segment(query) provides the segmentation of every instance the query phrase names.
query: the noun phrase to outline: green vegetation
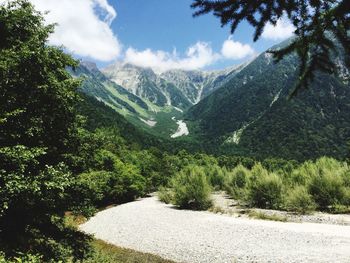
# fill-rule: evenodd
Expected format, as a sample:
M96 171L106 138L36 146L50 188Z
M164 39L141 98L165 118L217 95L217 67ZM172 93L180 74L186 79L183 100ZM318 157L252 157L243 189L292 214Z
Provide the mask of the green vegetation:
M310 85L310 89L304 91L292 99L288 99L289 90L298 80L298 60L296 54L291 54L276 64L272 63L272 57L266 52L259 56L234 76L225 84L185 112L185 117L190 128L190 136L202 141L207 151L218 154L248 156L262 160L269 158L295 159L301 162L311 159L327 156L343 160L348 157L349 153L348 141L350 137L349 106L350 91L347 77L317 73L314 80ZM226 139L232 138L235 132L239 135L236 141ZM287 43L282 43L274 48L282 48Z
M58 48L47 45L47 39L54 26L45 26L42 16L26 1L18 0L0 5L0 26L1 30L0 53L0 85L1 89L0 104L0 226L0 247L7 258L21 255L21 253L40 254L46 262L52 261L57 262L68 257L80 259L88 254L88 237L77 231L64 225L63 212L74 207L85 213L85 207L81 201L84 197L77 186L75 177L70 170L67 162L76 150L78 135L78 122L73 105L78 98L76 91L80 81L73 80L65 68L76 65L75 61Z
M235 198L239 198L241 196L245 196L246 187L251 176L251 171L246 168L242 165L240 164L232 170L225 179L225 189L231 196Z
M279 19L288 19L295 28L294 33L296 37L292 38L284 49L276 49L273 53L276 60L280 60L288 55L292 53L297 53L300 63L299 81L294 88L292 94L294 95L302 88L306 88L314 79L316 70L331 74L338 71L338 63L332 56L333 53L337 53L340 46L340 53L344 53L343 61L349 66L350 62L347 58L350 54L350 37L348 33L350 28L349 17L350 8L346 0L333 1L319 0L288 1L280 0L268 2L261 0L255 1L253 5L251 1L243 0L232 1L228 0L194 0L192 6L197 9L195 16L206 14L211 12L220 19L222 26L229 25L233 34L241 22L246 21L255 29L254 38L256 42L263 34L265 25L269 23L276 24Z
M48 36L54 29L53 25L46 26L42 17L27 0L14 0L0 5L0 198L0 262L167 262L159 258L114 247L95 240L77 230L74 220L67 219L66 214L88 218L101 208L134 200L158 189L160 199L186 209L207 209L212 205L210 197L212 190L226 190L234 198L251 207L281 209L301 213L317 210L347 213L350 209L350 169L346 163L325 157L299 164L295 161L268 158L259 163L255 158L239 156L212 156L200 152L201 148L190 140L172 141L146 134L131 124L121 115L101 102L79 92L80 79L72 78L67 69L76 67L77 63L61 49L47 45ZM129 100L127 105L139 111L148 109L149 104L140 100L116 86L109 86L110 92L123 101ZM337 129L343 137L347 136L348 128L345 114L337 112L344 119L343 126L326 126L327 132L334 138L333 134ZM259 108L245 113L238 107L238 117L245 115L251 122L267 103L246 102L255 105ZM274 152L274 140L279 140L277 135L264 150L259 158L272 151L277 156L279 151ZM295 151L302 151L300 160L309 155L309 148L301 149L302 144L298 144ZM245 120L225 119L233 127L239 127ZM343 147L337 148L344 140L335 143L335 151L344 153ZM323 147L318 148L325 150L332 141L324 143L325 139L321 139ZM314 120L313 124L317 129L324 123ZM174 111L158 114L159 120ZM281 129L272 129L267 125L270 133ZM248 143L243 132L242 142ZM222 117L204 112L207 116ZM254 123L266 120L263 116ZM288 82L281 81L276 84L284 85ZM100 80L105 82L104 76L99 75ZM290 115L289 108L285 106L285 111ZM256 142L256 148L264 146ZM98 94L106 98L109 94ZM252 83L246 87L255 88ZM296 108L302 108L305 104L301 104ZM169 127L174 122L164 124ZM336 89L342 86L332 85ZM191 149L190 153L182 149ZM269 99L272 94L265 94ZM327 149L327 153L335 155Z
M42 261L42 257L40 256L33 255L29 254L23 255L19 255L10 259L5 257L4 254L1 253L0 256L0 263L41 263Z
M204 209L207 207L198 205L190 208L187 204L195 199L206 204L209 197L209 189L224 190L234 198L240 201L241 205L266 209L278 209L303 214L317 210L335 213L347 213L350 208L349 196L350 196L349 178L350 174L350 167L344 162L340 162L332 158L322 157L314 162L308 161L298 166L294 165L292 161L289 166L285 162L279 167L275 165L281 161L271 159L264 162L264 166L260 163L256 163L251 169L245 168L243 165L239 164L231 170L214 164L209 165L211 159L205 159L194 166L190 165L186 167L174 176L167 188L161 187L159 193L160 200L178 205L181 207L195 209ZM211 186L206 186L208 182Z
M274 173L270 173L259 164L258 164L253 167L252 171L252 175L248 185L248 189L247 200L251 206L259 207L262 208L275 209L279 208L282 201L282 189L283 185L282 181L280 177Z
M248 216L255 219L268 220L272 221L287 222L287 218L286 217L274 214L270 215L263 212L260 212L252 210L248 212Z
M285 206L286 210L291 211L293 211L302 214L308 213L314 211L316 207L315 201L313 200L312 195L308 193L307 188L304 186L300 185L288 191L287 195L285 198Z
M191 166L186 167L174 176L170 183L173 189L173 198L172 202L181 208L188 209L201 210L205 210L209 208L212 204L210 199L211 189L210 185L206 176L205 171L202 167L196 166L191 165Z
M163 259L157 256L145 253L138 252L133 250L117 247L106 243L100 240L95 240L92 244L93 248L95 252L91 258L83 261L83 263L97 263L101 262L106 263L172 263L173 261ZM37 262L32 262L35 263Z
M290 171L281 170L277 171L269 171L260 164L256 164L250 171L240 166L234 169L228 178L226 186L232 196L245 201L251 206L262 208L284 209L299 213L308 213L316 209L324 211L336 212L339 208L349 207L349 195L350 189L348 185L349 175L349 168L347 164L335 160L335 159L323 157L314 162L308 161L296 168ZM249 180L241 180L245 183L237 184L238 175Z

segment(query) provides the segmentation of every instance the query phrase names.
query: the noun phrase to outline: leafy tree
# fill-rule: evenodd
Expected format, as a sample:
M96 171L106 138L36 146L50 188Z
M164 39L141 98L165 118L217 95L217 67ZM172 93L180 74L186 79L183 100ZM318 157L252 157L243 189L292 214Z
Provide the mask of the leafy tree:
M216 17L220 18L222 26L227 25L231 25L231 32L234 33L240 23L245 20L247 21L255 28L254 41L258 40L262 34L265 26L268 23L275 25L279 19L285 16L291 21L295 28L295 32L296 38L292 39L286 47L272 52L278 61L287 55L293 52L297 53L301 61L300 66L300 79L292 94L293 95L303 87L308 87L309 82L313 80L315 71L319 70L328 73L334 73L337 69L336 61L332 57L336 50L338 45L341 48L346 65L350 67L350 6L348 0L280 0L268 1L260 0L256 1L244 0L194 0L192 7L198 10L193 15L197 16L213 12Z
M68 258L83 258L88 249L86 236L72 228L66 227L63 220L64 212L78 204L79 200L71 198L74 192L78 197L75 179L64 164L67 154L74 152L77 139L77 125L74 105L77 98L76 89L80 82L71 78L65 67L75 66L75 61L60 48L47 46L47 39L54 29L53 25L45 26L42 15L26 0L14 0L0 4L0 160L0 249L9 257L19 253L42 254L45 261L64 261Z

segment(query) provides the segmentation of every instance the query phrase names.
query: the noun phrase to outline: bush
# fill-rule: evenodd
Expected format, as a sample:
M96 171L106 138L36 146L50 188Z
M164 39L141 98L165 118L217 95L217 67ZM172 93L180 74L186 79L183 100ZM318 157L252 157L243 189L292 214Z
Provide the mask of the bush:
M78 175L78 182L83 191L85 191L87 196L89 197L92 203L98 206L103 205L111 199L111 191L113 186L110 183L114 173L103 171L92 171L94 172L85 173Z
M0 251L0 263L39 263L43 262L43 258L42 257L38 255L26 254L20 254L14 257L13 259L9 259L5 257L4 253L1 253Z
M103 206L112 203L121 203L134 200L136 198L144 195L146 188L146 179L143 177L135 166L130 164L126 164L115 158L113 165L113 171L93 171L79 175L78 179L80 187L96 206Z
M318 175L318 171L316 165L313 163L309 161L306 162L298 168L293 170L290 175L290 181L291 185L296 185L294 186L301 185L307 185L311 179L313 177Z
M345 190L342 178L341 176L331 171L324 171L318 176L314 176L311 180L309 184L309 191L312 196L320 209L328 209L332 206L336 204L341 204L344 200L345 194Z
M172 190L172 189L162 186L159 188L158 195L159 200L167 204L169 204L173 202L174 200L174 194Z
M214 188L215 190L219 190L223 189L224 185L225 175L227 174L227 170L224 168L222 168L217 165L213 165L209 166L206 166L205 169L206 174L210 183Z
M225 179L225 188L226 190L232 197L244 199L246 193L246 187L251 176L251 172L243 166L241 165L236 166L231 172L229 172Z
M298 186L293 189L289 191L286 197L285 202L285 207L287 211L291 211L296 212L302 214L308 213L314 211L316 207L316 205L312 197L308 192L306 187L304 186Z
M212 204L210 197L211 192L211 188L209 184L203 168L198 166L188 166L179 172L171 181L171 185L174 191L174 204L181 208L199 210L205 210L209 208Z
M252 176L250 182L248 186L248 196L247 198L249 203L253 206L261 208L266 208L275 209L279 208L282 201L282 191L283 185L282 181L276 174L272 173L267 173L269 172L260 165L262 164L258 164L253 167L252 172Z
M123 163L120 161L115 164L115 175L112 179L111 183L113 186L111 193L112 197L118 202L124 202L131 201L138 197L145 195L146 189L147 180L143 177L137 167L131 164Z

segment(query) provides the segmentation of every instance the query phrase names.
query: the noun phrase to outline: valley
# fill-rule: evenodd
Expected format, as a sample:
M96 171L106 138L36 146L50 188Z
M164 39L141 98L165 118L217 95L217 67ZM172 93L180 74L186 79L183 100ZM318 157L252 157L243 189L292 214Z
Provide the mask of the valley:
M350 96L349 76L343 64L339 64L342 73L338 76L328 76L318 74L310 89L302 91L295 97L289 100L289 96L297 82L298 61L295 55L290 55L276 64L268 50L253 59L240 65L217 71L198 71L172 70L160 72L126 63L115 63L101 70L91 63L83 61L73 75L85 79L81 88L83 92L101 101L122 115L133 124L146 132L163 139L188 141L203 147L204 141L208 152L215 153L234 154L264 158L271 156L300 160L319 157L327 154L330 147L334 148L333 157L344 158L348 152L346 141L350 134L350 122L347 116L350 111L348 100ZM287 44L289 40L269 49L279 49ZM177 133L178 129L184 132Z
M258 262L350 262L350 7L346 1L267 1L193 0L133 1L89 0L74 1L40 0L0 0L0 263L34 263L79 262L83 263ZM196 18L212 12L215 18Z
M247 63L234 67L223 70L207 72L201 71L194 71L174 70L158 73L149 68L143 68L128 64L116 64L108 66L100 71L94 63L83 61L76 70L71 70L72 75L76 77L84 80L81 89L86 94L94 97L115 110L136 126L156 136L160 136L163 138L178 138L189 134L185 127L185 121L178 124L172 118L180 119L184 116L184 112L225 83L245 67ZM175 134L178 128L184 130L181 135Z

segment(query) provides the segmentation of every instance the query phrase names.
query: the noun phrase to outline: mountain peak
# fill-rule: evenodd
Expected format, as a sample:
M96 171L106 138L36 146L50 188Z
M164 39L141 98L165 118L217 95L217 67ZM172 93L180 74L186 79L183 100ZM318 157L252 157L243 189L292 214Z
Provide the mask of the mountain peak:
M99 69L97 67L96 63L89 61L81 61L80 64L81 65L88 69L90 71L98 71Z

